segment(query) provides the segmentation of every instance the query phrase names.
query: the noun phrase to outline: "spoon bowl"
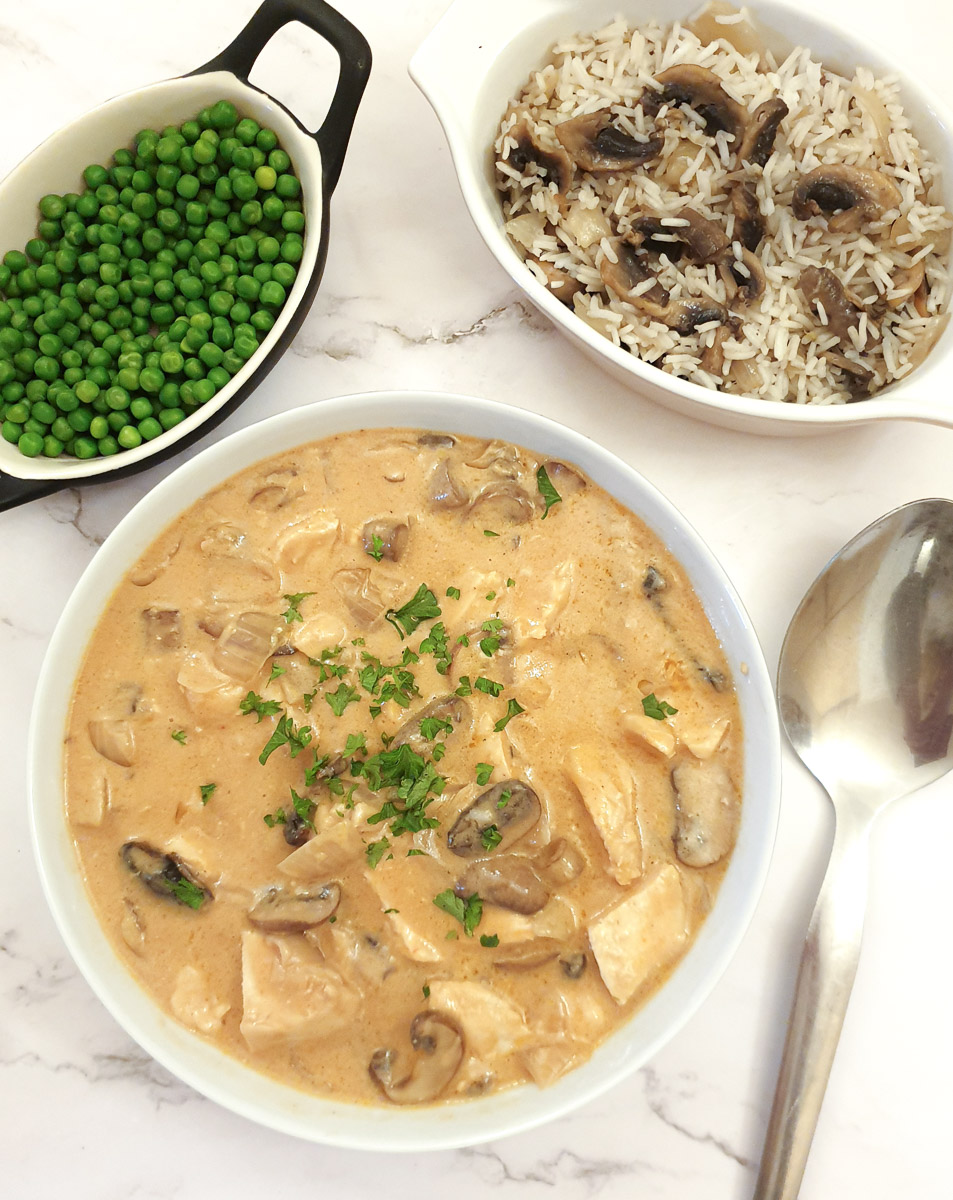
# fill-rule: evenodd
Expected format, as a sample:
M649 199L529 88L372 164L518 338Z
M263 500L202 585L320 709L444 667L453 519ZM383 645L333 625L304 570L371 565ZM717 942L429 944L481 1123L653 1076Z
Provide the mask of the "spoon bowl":
M874 817L888 803L937 779L953 767L953 502L931 498L901 506L865 529L834 557L811 586L794 615L781 650L778 677L778 698L782 723L793 748L830 795L837 821L831 858L807 936L754 1200L792 1200L797 1195L859 959L866 891L868 833Z

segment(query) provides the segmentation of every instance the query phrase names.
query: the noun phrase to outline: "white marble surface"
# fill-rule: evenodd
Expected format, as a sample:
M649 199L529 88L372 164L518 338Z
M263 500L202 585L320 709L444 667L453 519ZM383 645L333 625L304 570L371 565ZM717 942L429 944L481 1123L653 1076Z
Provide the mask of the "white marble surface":
M366 1155L311 1145L253 1126L192 1092L149 1059L109 1017L69 960L44 904L27 837L25 738L36 676L58 613L87 562L123 513L167 470L160 468L123 482L66 492L0 516L0 727L4 728L0 857L0 1158L5 1196L92 1198L324 1197L523 1196L741 1200L753 1186L801 939L826 857L832 826L828 800L785 747L783 809L775 857L763 899L741 951L709 1000L676 1040L625 1084L557 1124L487 1146L426 1156ZM225 431L295 405L348 392L393 387L468 391L532 408L589 433L638 467L676 503L712 546L745 599L773 672L786 623L805 587L832 551L888 508L925 495L953 496L953 432L900 422L826 438L774 439L723 432L661 410L597 372L521 301L476 235L462 206L438 123L406 74L407 59L445 8L444 0L340 0L339 6L372 42L375 67L332 209L331 246L321 292L293 347ZM941 781L886 813L873 837L871 891L863 957L802 1193L805 1200L949 1197L952 1053L948 849L953 837L952 783ZM0 0L0 173L5 173L47 133L108 96L198 66L227 42L255 7L255 0L88 0ZM953 103L948 57L953 25L933 0L907 0L900 11L886 0L804 0L804 5L858 23ZM254 78L315 123L320 118L331 56L312 38L289 31L267 53Z

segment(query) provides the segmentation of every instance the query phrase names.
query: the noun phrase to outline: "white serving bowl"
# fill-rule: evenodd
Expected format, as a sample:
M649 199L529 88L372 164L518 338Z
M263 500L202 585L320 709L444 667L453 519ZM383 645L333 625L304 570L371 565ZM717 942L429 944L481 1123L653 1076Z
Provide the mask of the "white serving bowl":
M108 164L116 148L131 145L137 130L181 124L221 98L277 134L299 178L306 223L302 257L286 301L253 357L208 401L174 427L134 449L95 459L28 457L0 438L0 511L60 489L128 475L170 457L211 430L254 390L288 347L312 304L323 272L328 248L328 205L339 176L355 115L370 71L370 51L361 33L322 0L267 0L223 52L190 74L159 82L111 99L61 128L45 140L0 183L0 255L9 249L21 249L36 232L37 204L43 195L85 190L81 172L91 163ZM341 74L324 123L317 132L309 132L287 108L247 81L255 61L277 29L294 20L302 21L332 44L341 60Z
M494 184L492 147L503 113L532 71L546 63L552 44L562 36L598 29L621 14L633 26L655 18L663 23L686 19L703 7L703 0L524 0L517 6L510 0L457 0L412 57L409 72L434 109L445 131L465 203L487 246L516 285L579 348L613 376L645 396L679 412L724 427L765 434L810 434L887 419L904 419L953 426L953 400L949 386L953 353L953 323L949 323L924 363L908 377L861 402L818 407L780 403L715 391L663 372L613 344L582 321L530 273L505 234L499 195ZM953 120L936 98L923 91L912 74L854 36L791 6L756 1L746 5L776 51L802 44L832 67L852 73L857 64L869 66L876 74L900 76L903 105L920 140L939 165L945 179L953 178Z
M318 1142L365 1149L414 1151L469 1145L530 1128L576 1108L633 1072L664 1044L698 1008L728 964L748 924L765 878L777 823L779 800L779 732L773 690L755 633L732 586L696 532L641 475L588 438L538 415L485 400L440 394L375 393L336 399L292 410L238 432L202 452L162 481L126 516L102 546L72 594L53 635L39 681L30 736L30 804L35 853L46 896L68 949L97 995L130 1036L174 1074L220 1104L265 1125ZM544 1091L530 1085L466 1102L417 1110L383 1107L374 1110L317 1098L270 1080L216 1049L167 1017L129 974L103 932L88 900L65 818L62 756L50 751L51 739L66 728L71 693L89 638L110 595L139 555L179 513L234 473L266 457L332 434L371 427L419 427L511 441L579 466L658 533L687 572L724 649L736 683L744 727L744 797L739 839L713 909L694 944L661 990L585 1064Z

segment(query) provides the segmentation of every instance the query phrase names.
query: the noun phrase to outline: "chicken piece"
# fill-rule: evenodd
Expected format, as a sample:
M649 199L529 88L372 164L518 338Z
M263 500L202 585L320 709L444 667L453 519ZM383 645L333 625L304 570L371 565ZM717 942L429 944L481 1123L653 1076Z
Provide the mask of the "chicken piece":
M359 835L351 824L341 822L312 838L281 861L277 866L280 872L295 883L304 884L321 883L341 876L345 869L363 853L363 844Z
M520 576L519 583L520 613L512 623L518 643L528 639L542 639L552 632L560 616L569 604L573 590L575 563L569 559L558 563L550 573L529 577Z
M588 743L570 747L568 757L568 771L603 841L610 859L610 874L625 887L641 877L642 871L642 841L636 806L636 788L631 769L626 761L610 747Z
M541 1087L549 1086L565 1073L588 1059L609 1025L611 1001L585 990L564 985L555 1003L534 1014L533 1029L535 1043L523 1050L521 1057L532 1078Z
M633 711L624 714L623 725L626 731L651 749L669 758L674 756L676 745L676 733L668 721L661 721L647 715L643 712Z
M469 1053L488 1061L512 1054L528 1043L533 1036L527 1024L526 1016L520 1008L490 987L481 983L450 980L431 980L430 985L429 1007L453 1019L463 1031L465 1044Z
M400 938L408 957L419 962L437 962L441 960L447 932L453 926L460 927L454 920L434 904L434 897L453 887L455 879L439 862L425 854L406 859L406 850L399 849L392 860L385 859L365 872L365 878L377 896L389 922Z
M174 1015L187 1026L199 1032L210 1033L221 1027L225 1016L230 1009L230 1005L217 999L211 994L206 974L193 965L186 965L179 971L170 1000L170 1006Z
M339 519L326 511L318 509L309 514L305 522L293 528L279 538L276 559L285 581L285 574L305 567L312 555L325 553L333 544L338 534L340 523Z
M645 880L639 888L591 924L589 930L590 944L600 972L608 990L619 1005L624 1004L644 985L651 982L681 951L687 939L685 907L678 868L667 864Z
M676 801L677 821L675 848L679 859L688 866L699 868L713 864L729 853L735 844L740 816L740 801L724 763L714 759L700 760L684 759L673 769L671 778Z
M338 971L328 966L321 954L303 938L271 935L247 930L242 937L242 982L243 1014L240 1030L251 1050L260 1050L278 1041L324 1038L349 1026L357 1017L360 998L357 992L347 987Z
M730 727L730 719L723 716L712 721L687 719L683 722L680 718L681 714L674 720L679 742L689 750L698 759L706 759L711 757L723 742Z

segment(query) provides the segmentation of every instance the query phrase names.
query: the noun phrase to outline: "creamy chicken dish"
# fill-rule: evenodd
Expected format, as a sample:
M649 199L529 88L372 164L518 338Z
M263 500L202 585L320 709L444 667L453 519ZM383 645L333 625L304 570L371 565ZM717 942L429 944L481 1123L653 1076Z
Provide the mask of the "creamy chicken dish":
M393 429L348 433L276 456L236 475L188 509L146 552L115 591L94 633L74 692L65 749L67 814L91 900L115 948L142 986L179 1022L255 1068L298 1088L354 1102L417 1104L471 1097L527 1081L547 1085L586 1059L666 978L704 922L732 850L740 817L742 746L739 707L723 652L682 568L647 526L574 467L499 441Z

